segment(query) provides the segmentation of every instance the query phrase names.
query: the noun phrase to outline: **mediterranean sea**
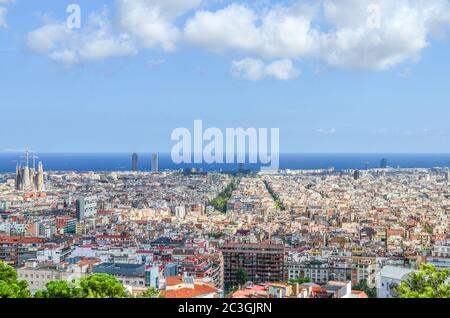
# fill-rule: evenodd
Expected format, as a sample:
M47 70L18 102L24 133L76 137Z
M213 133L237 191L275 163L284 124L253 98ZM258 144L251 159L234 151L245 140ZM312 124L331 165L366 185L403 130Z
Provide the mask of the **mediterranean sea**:
M379 168L383 158L388 159L388 165L395 168L421 168L448 167L450 162L450 154L280 154L280 169L304 170L333 168L337 170L372 168ZM79 172L90 171L98 172L103 171L131 171L131 153L89 154L68 154L44 153L39 155L39 161L43 162L45 171L75 171ZM174 164L169 154L161 154L159 156L159 170L177 170L194 168L204 171L223 171L232 172L240 169L238 164ZM0 153L0 173L15 172L16 163L23 159L20 154L12 153ZM139 154L138 166L140 171L150 171L151 165L151 153ZM245 164L243 168L253 171L260 171L261 165L257 164Z

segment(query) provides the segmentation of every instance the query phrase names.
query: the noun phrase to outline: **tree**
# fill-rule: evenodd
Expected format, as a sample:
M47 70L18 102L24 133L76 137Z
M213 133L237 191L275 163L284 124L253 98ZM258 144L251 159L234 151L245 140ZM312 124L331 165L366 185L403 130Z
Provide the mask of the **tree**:
M149 288L143 293L138 297L141 298L162 298L162 296L158 290L154 288Z
M28 288L27 282L22 280L23 281L18 280L17 272L10 266L1 261L0 262L0 298L30 298L31 294Z
M81 289L70 285L67 281L50 281L46 286L46 290L36 292L35 298L81 298ZM75 285L75 280L71 282Z
M81 279L80 284L82 291L83 298L124 298L129 296L127 291L123 286L114 276L106 274L94 274L87 277Z
M365 292L369 298L377 298L376 288L370 288L368 285L366 280L361 280L358 284L353 287L353 290L356 290Z
M287 282L290 284L300 284L309 283L312 281L309 278L305 277L297 277L299 278L292 279Z
M446 269L437 269L433 264L422 264L419 271L410 273L407 279L401 282L401 284L395 289L400 298L450 298L450 270Z
M243 284L247 283L248 275L246 270L241 268L237 270L236 275L237 281L239 285L243 285Z
M74 280L71 284L65 281L58 281L48 282L46 290L37 292L35 296L38 298L126 298L130 296L129 294L123 286L114 276L106 274L95 274L81 278L78 285Z
M220 193L217 197L209 202L209 205L213 206L216 210L223 212L221 213L226 213L227 211L227 203L228 201L231 197L234 190L236 190L237 186L237 185L234 179L233 179L230 184L226 187L224 191Z

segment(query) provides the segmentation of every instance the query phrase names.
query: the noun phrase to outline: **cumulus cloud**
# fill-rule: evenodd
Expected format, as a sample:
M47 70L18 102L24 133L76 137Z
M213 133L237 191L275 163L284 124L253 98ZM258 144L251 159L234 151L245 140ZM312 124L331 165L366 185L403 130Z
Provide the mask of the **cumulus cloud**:
M273 63L265 64L263 60L247 58L242 60L234 61L232 63L232 67L231 71L234 76L254 81L263 79L266 77L271 77L278 80L289 80L298 77L299 72L293 65L292 61L288 60L280 60L272 62Z
M173 51L176 47L176 45L180 38L180 31L174 23L177 18L183 15L190 10L196 8L201 2L201 0L132 0L118 0L117 5L119 24L123 30L135 36L142 46L148 48L155 48L160 47L164 50L169 51Z
M450 3L446 0L325 0L309 1L303 0L280 2L273 0L261 1L256 5L237 0L222 6L213 10L201 5L209 0L116 0L117 22L118 29L113 31L106 21L90 30L82 30L78 33L65 30L59 25L46 25L30 34L29 43L38 52L42 52L57 60L70 61L86 60L134 54L139 49L160 49L170 52L185 44L228 55L250 57L232 63L233 72L244 78L255 79L269 77L280 79L291 79L299 75L293 64L311 60L332 68L383 71L399 65L418 61L423 50L430 46L432 39L442 37L450 28ZM32 39L40 37L43 43ZM49 38L43 37L48 32Z
M274 8L262 14L257 13L251 9L239 4L233 4L225 8L214 12L204 11L197 12L194 17L187 21L184 31L186 41L214 51L224 51L229 50L249 53L267 58L295 58L312 55L315 49L317 32L311 28L311 17L308 10L304 12L281 7Z
M137 49L134 44L129 35L125 33L115 34L105 14L99 15L95 14L91 14L88 20L86 27L79 30L75 29L71 29L64 23L49 23L29 33L27 39L27 44L30 49L35 52L47 55L51 59L67 64L73 64L93 60L98 60L112 57L129 56L137 53Z
M338 4L334 1L327 0L324 4L325 19L334 26L334 30L329 32L323 32L318 40L321 46L320 56L328 65L344 68L357 69L384 70L409 60L413 61L418 59L422 50L429 45L427 38L430 31L428 27L428 13L423 12L419 1L400 1L378 0L378 12L371 13L367 11L373 0L343 0ZM370 25L370 18L373 13L379 15L379 25Z
M323 0L319 9L312 10L275 6L259 13L240 4L234 4L214 12L200 11L186 23L185 36L187 41L214 51L235 50L251 53L260 57L300 59L313 58L318 59L330 66L349 69L384 70L407 61L414 61L418 59L422 50L429 45L429 36L450 27L450 6L447 0L400 0L396 1L386 0L378 0L374 5L374 0ZM374 25L372 20L379 21L379 25Z

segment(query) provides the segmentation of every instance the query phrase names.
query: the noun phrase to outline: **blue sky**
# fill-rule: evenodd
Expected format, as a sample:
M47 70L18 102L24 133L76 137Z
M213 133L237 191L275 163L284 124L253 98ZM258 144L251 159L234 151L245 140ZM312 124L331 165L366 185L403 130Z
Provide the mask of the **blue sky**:
M424 6L434 9L416 21L396 12L397 8L380 1L383 8L382 26L373 31L360 28L361 18L367 11L349 11L356 20L343 22L339 19L356 0L330 1L340 5L332 9L326 0L319 9L305 8L306 1L212 1L188 0L190 7L165 7L156 0L136 0L148 11L136 10L126 1L101 1L1 0L0 13L0 150L29 146L40 152L169 152L173 144L169 136L176 127L192 128L194 119L202 119L206 127L280 128L281 152L367 152L450 153L449 96L450 44L445 33L450 27L450 10L447 1L411 1L408 13L423 12ZM65 24L67 5L75 2L81 6L82 29L66 32L56 26ZM153 17L160 33L140 32ZM294 21L292 32L287 26L268 36L268 32L281 25L280 21ZM92 12L102 18L101 23L89 22ZM298 31L305 21L310 22L308 31ZM96 46L87 47L99 39L97 31L104 36ZM237 31L228 24L242 23ZM136 21L142 19L141 24L130 23L130 16ZM45 38L51 44L41 46ZM100 26L106 22L110 25L104 29ZM169 0L176 6L181 1ZM253 14L255 21L247 21Z

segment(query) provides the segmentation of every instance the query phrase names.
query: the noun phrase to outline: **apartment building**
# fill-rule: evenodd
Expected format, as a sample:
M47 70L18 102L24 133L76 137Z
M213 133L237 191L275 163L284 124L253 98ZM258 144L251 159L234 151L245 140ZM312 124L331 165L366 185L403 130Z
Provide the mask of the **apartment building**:
M224 284L226 289L239 284L242 278L255 283L278 282L283 280L285 250L284 245L272 244L267 242L259 243L242 243L226 242L221 249L224 260Z

